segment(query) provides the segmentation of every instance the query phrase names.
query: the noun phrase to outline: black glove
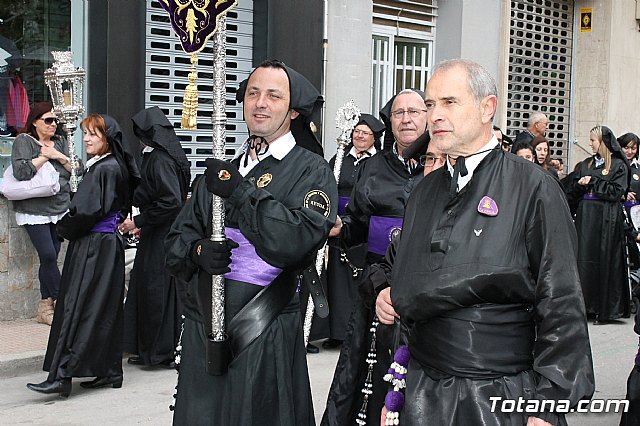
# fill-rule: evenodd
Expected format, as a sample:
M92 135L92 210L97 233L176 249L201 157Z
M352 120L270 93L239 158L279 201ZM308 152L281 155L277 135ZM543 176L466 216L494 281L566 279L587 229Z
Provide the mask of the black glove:
M222 198L226 198L230 197L234 190L243 180L242 176L235 165L229 162L213 158L209 158L205 160L206 167L205 178L208 191Z
M213 275L221 275L231 271L229 265L231 262L231 250L240 246L236 242L230 239L220 242L215 242L208 239L200 239L195 245L192 254L193 261L201 267L206 273Z

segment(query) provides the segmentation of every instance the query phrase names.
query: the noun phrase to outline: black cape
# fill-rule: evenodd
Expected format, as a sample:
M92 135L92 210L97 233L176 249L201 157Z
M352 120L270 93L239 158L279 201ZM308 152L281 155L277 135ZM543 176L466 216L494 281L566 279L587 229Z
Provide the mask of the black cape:
M595 316L600 321L607 321L629 316L629 288L625 255L624 214L621 199L626 194L628 182L628 169L625 161L613 156L611 170L606 170L603 165L596 167L594 159L590 157L581 162L573 174L568 196L577 206L575 222L578 236L578 267L587 313ZM583 176L593 176L589 186L580 185L576 182ZM593 194L598 200L586 200L581 198L588 193Z
M512 154L494 150L481 161L469 183L452 198L450 191L451 176L445 167L428 175L413 192L407 206L403 231L393 267L391 291L392 302L403 323L409 327L409 346L412 356L407 377L406 404L400 418L403 425L422 425L426 415L436 425L525 425L529 414L491 412L490 397L554 400L568 399L573 406L581 399L589 399L594 390L594 378L588 333L576 262L576 236L566 202L557 181L537 166ZM538 413L534 414L555 425L566 423L562 414ZM487 210L487 196L496 204ZM504 346L505 340L517 344Z
M298 298L296 294L291 302L255 341L235 357L225 376L210 376L205 372L204 349L204 326L199 320L205 315L200 311L197 318L186 318L182 340L182 356L174 416L174 425L274 425L297 426L315 424L303 337ZM261 259L270 264L287 271L308 266L315 258L317 251L323 244L336 219L337 199L335 179L325 160L296 145L281 161L269 156L255 166L225 202L227 227L236 227L252 243ZM188 282L199 270L191 258L194 243L206 237L212 198L202 179L172 226L166 240L167 265L171 273ZM226 324L261 288L250 283L226 280ZM327 197L329 210L319 209L312 205L317 190ZM269 173L272 179L266 186L257 187L256 182ZM299 284L295 278L287 284L294 288Z
M121 375L124 281L124 249L121 236L116 233L98 233L89 231L95 224L109 213L125 209L128 203L127 194L119 193L118 187L126 182L114 155L109 155L96 163L87 171L72 200L69 213L56 225L60 235L70 240L62 273L61 287L45 357L44 369L49 372L49 380L74 377L105 377Z
M371 216L403 218L406 203L412 190L423 177L423 168L418 166L411 173L392 150L385 150L375 155L364 163L359 173L347 207L340 238L343 247L347 248L367 242L369 220ZM360 281L359 294L350 317L345 338L333 379L322 423L324 425L340 425L353 423L362 405L362 389L367 372L366 357L372 342L370 330L374 314L374 305L377 292L383 288L372 288L372 280L364 279ZM377 363L374 368L373 391L367 406L367 421L375 423L379 418L387 388L382 378L389 366L393 327L379 324L376 333L376 349ZM366 260L367 266L384 260L384 256L368 251ZM365 269L363 276L367 278L371 272Z
M141 231L125 306L125 327L124 348L126 352L140 355L145 365L155 365L172 359L179 335L182 310L175 279L166 271L164 241L172 223L185 203L190 177L189 164L170 123L158 108L154 107L139 113L133 117L134 131L145 145L154 147L153 151L142 154L141 181L133 196L133 205L139 207L140 213L132 219Z

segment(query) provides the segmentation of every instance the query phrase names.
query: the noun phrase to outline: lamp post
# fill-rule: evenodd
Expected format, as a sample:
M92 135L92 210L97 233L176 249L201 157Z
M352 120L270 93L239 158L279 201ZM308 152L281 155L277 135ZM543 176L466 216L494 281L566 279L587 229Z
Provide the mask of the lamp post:
M77 174L78 160L73 139L74 133L77 128L77 121L80 115L85 111L82 104L84 80L86 74L83 68L74 66L72 62L72 51L51 51L54 61L53 66L44 72L45 81L50 91L53 105L53 111L60 120L66 135L68 144L71 168L70 186L72 192L76 192L81 179Z

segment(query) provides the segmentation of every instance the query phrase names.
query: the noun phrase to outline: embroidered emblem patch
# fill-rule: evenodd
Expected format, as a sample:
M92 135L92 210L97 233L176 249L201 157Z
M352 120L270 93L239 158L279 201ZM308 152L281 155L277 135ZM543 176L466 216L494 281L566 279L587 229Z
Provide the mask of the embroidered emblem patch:
M498 207L495 201L491 198L485 195L480 201L477 209L479 213L484 214L488 216L497 216L499 211Z
M399 236L403 228L395 226L391 228L388 235L388 238L390 242L394 239Z
M640 179L640 176L637 174L633 174L633 179L637 181L638 180Z
M218 172L218 178L222 181L226 181L230 179L231 177L231 175L227 170L223 169Z
M329 216L331 208L330 200L326 193L320 190L312 190L305 195L303 203L303 206L317 212L321 214L325 217Z
M270 173L266 173L261 176L258 179L256 184L258 188L263 188L267 186L272 180L272 176Z
M602 175L604 176L608 175L609 172L608 169L603 169L602 171Z
M479 237L481 234L483 230L484 229L480 229L478 230L475 229L473 230L476 237Z

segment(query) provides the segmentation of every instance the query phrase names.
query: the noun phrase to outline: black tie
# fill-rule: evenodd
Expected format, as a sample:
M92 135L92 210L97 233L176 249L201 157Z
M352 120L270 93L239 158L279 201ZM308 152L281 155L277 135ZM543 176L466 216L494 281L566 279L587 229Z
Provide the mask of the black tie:
M465 157L460 156L456 158L456 162L454 166L453 175L451 182L450 192L451 196L455 196L457 192L458 177L460 176L465 177L468 173L465 163Z

